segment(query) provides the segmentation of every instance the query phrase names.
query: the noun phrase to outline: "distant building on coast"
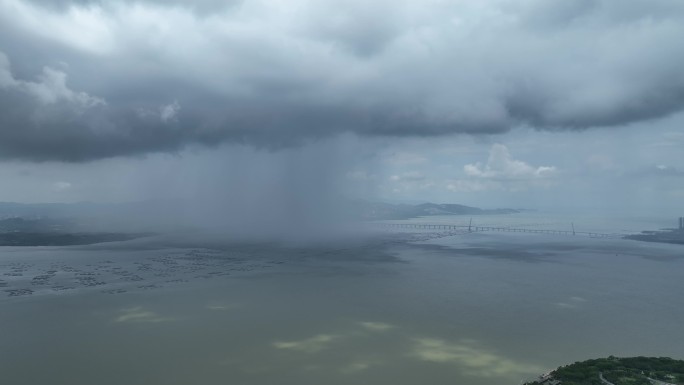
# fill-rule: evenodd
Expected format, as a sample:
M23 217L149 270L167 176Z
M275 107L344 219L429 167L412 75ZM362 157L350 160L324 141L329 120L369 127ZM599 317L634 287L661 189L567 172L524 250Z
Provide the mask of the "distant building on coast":
M684 217L680 217L679 220L679 230L684 230Z

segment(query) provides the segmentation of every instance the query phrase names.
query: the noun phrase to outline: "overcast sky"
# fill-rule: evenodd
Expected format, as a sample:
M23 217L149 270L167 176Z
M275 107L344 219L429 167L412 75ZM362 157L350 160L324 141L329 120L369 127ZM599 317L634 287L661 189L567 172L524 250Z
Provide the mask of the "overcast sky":
M392 201L428 201L462 203L485 207L546 207L555 205L672 211L684 209L684 4L681 0L370 0L245 0L180 2L176 1L0 0L0 200L25 202L130 201L163 198L231 199L256 204L259 200L320 201L323 206L330 196L351 196Z

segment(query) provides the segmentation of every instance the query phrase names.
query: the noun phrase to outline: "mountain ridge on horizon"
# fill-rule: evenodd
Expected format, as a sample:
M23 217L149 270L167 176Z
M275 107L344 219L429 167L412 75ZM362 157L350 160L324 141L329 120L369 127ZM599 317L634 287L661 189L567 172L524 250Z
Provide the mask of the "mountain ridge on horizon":
M348 211L355 217L365 220L398 219L406 219L424 216L447 215L486 215L518 213L522 210L508 208L486 209L454 203L437 203L427 202L418 204L398 203L392 203L362 200L353 200L346 203ZM149 203L141 201L139 202L105 203L87 202L61 203L34 203L0 202L0 218L16 218L69 217L87 215L98 215L115 213L123 208L141 208Z

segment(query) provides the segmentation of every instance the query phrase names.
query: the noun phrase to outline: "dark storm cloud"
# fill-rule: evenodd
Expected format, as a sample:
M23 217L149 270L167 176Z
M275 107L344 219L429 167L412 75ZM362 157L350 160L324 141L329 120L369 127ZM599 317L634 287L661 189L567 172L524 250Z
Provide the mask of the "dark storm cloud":
M181 2L141 1L36 1L0 0L0 133L0 157L14 159L80 161L116 156L180 150L188 145L233 142L273 148L300 144L309 140L348 132L373 136L424 136L457 133L485 134L502 133L522 124L541 130L570 130L623 125L661 117L684 110L684 51L680 48L684 29L684 4L679 0L481 1L239 1L203 1L190 7Z

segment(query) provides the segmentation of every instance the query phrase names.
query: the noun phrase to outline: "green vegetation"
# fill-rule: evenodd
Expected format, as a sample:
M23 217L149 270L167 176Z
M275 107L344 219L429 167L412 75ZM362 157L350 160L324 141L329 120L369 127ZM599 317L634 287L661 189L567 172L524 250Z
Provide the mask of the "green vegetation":
M611 356L606 358L588 360L561 367L552 372L549 376L527 384L530 385L549 385L558 381L563 385L607 385L600 378L601 374L605 380L615 385L665 385L656 381L660 381L671 384L684 385L684 361L663 357L659 358L643 357L621 358Z

